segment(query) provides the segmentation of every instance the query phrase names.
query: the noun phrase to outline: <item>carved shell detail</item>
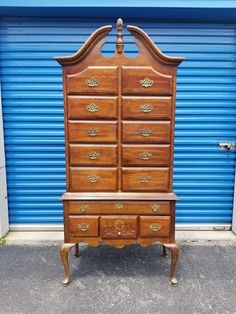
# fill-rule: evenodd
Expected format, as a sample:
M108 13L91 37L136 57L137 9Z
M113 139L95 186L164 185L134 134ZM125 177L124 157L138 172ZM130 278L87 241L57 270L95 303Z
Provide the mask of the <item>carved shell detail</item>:
M114 222L110 222L104 225L103 226L103 234L108 236L110 235L114 235L114 234L118 236L127 235L132 235L136 234L136 229L134 225L130 223L125 223L122 219L118 219Z

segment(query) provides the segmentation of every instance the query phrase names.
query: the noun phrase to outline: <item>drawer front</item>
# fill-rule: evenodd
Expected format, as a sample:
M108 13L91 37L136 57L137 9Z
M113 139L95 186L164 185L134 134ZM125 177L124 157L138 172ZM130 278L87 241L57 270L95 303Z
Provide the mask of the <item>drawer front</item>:
M78 214L83 215L98 214L102 215L105 214L130 214L161 215L171 215L171 206L170 202L161 201L153 202L137 201L129 202L125 201L109 202L95 202L87 201L89 202L75 201L68 201L68 210L69 214Z
M94 166L92 167L99 166L116 166L117 164L117 146L115 145L88 145L90 146L85 145L69 144L69 151L70 165L73 166Z
M117 119L117 97L96 97L76 96L67 96L68 112L68 119L86 119L90 120L102 118L103 119Z
M122 165L129 166L169 166L170 162L170 145L161 145L163 146L155 145L144 145L146 146L137 145L133 146L129 145L123 145L122 148Z
M117 67L89 67L81 72L74 74L67 75L67 93L70 94L108 94L112 95L117 94Z
M95 122L69 121L68 126L68 134L69 140L70 142L91 143L113 143L117 142L117 123L115 122L102 123Z
M140 216L139 219L139 236L142 237L169 237L170 233L171 225L171 218L169 217L162 216L156 217L152 217Z
M135 216L102 216L100 219L100 230L101 238L119 239L124 238L128 239L129 238L136 238L137 236L137 217Z
M122 93L125 95L134 95L138 94L145 95L171 95L173 86L172 80L172 76L162 74L156 71L150 67L123 67L122 72L123 77L122 84Z
M141 122L123 122L122 125L122 138L124 143L170 143L171 135L171 122L145 122L147 123Z
M73 235L74 236L82 236L87 237L94 236L98 236L98 226L99 216L82 216L84 217L76 216L69 216L68 225L69 223L69 234Z
M115 191L117 188L117 170L109 168L103 169L98 169L94 168L88 169L80 168L76 168L70 167L70 192L93 191Z
M122 113L123 119L138 119L142 120L161 119L171 119L171 113L172 101L171 97L123 97L123 108Z
M138 169L123 168L122 173L122 191L146 191L165 192L169 192L169 168L152 168L142 169L136 168Z

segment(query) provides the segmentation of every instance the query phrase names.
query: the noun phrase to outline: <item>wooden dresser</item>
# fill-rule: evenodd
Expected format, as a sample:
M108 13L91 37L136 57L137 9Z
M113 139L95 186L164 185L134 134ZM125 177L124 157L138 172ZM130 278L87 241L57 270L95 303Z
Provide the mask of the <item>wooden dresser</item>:
M184 58L167 56L160 51L144 31L134 26L127 26L128 31L134 36L139 52L135 58L126 57L123 38L123 22L119 18L117 25L116 51L112 57L104 57L101 53L101 48L105 41L105 36L113 29L110 25L99 28L93 33L79 51L73 55L55 58L63 67L63 76L66 156L66 192L62 197L64 205L64 226L65 242L61 247L61 256L65 271L64 284L69 283L70 275L68 261L68 250L74 247L74 256L79 256L78 242L85 242L93 246L98 246L100 242L120 248L135 243L145 247L157 241L163 245L163 255L167 256L167 250L171 250L171 263L170 276L172 284L176 284L175 270L179 249L175 242L175 203L177 198L172 189L174 133L176 80L176 68Z

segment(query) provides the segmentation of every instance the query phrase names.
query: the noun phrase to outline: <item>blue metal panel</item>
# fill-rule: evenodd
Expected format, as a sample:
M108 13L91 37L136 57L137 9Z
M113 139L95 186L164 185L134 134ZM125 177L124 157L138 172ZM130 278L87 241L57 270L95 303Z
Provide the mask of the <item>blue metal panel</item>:
M199 1L191 0L174 0L164 1L150 0L145 2L141 0L121 0L117 1L103 0L98 1L94 0L81 1L75 0L43 0L39 1L25 0L1 0L0 5L0 16L28 16L71 17L108 17L106 16L118 18L117 16L127 17L142 18L168 19L172 21L208 21L229 22L236 22L236 0L197 0Z
M1 72L7 171L10 218L10 223L62 223L62 205L59 197L65 189L65 166L61 67L52 58L57 55L67 55L76 51L83 43L93 30L112 21L90 19L37 19L24 18L2 20L1 29ZM220 141L234 141L236 132L236 59L236 26L228 24L202 24L158 23L154 21L133 20L128 22L141 27L149 34L162 51L170 55L186 56L187 60L178 68L177 103L174 175L174 187L181 200L177 203L177 223L230 223L232 214L235 153L219 151L217 146ZM128 54L135 54L134 43L126 32L125 36L126 44L125 48ZM103 50L108 54L114 50L115 37L113 32Z

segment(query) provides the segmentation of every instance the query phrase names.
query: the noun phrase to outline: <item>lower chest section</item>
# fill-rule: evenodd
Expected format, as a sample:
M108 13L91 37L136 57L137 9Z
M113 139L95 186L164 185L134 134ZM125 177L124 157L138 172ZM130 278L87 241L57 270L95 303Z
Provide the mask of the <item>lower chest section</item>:
M64 201L65 211L65 235L70 242L77 241L81 241L89 242L95 239L100 242L105 242L111 240L118 241L127 240L133 242L139 242L139 240L149 239L152 241L169 242L174 235L174 201L164 201L150 202L140 201L90 201Z

